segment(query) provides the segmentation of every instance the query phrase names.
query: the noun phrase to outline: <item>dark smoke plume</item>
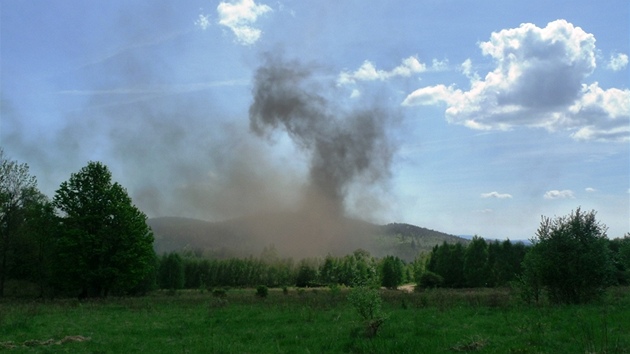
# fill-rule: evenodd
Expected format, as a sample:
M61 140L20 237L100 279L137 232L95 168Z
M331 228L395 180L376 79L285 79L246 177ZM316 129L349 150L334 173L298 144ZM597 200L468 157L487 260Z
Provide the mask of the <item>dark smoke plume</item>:
M265 136L275 129L283 129L298 147L310 154L308 203L312 202L312 198L318 198L331 215L342 216L344 209L344 198L350 185L359 179L370 184L382 182L389 176L393 150L388 139L387 129L391 119L387 112L377 107L372 107L346 112L323 94L335 89L319 83L315 75L315 67L267 55L263 66L258 69L254 77L253 100L249 110L251 130L259 136Z

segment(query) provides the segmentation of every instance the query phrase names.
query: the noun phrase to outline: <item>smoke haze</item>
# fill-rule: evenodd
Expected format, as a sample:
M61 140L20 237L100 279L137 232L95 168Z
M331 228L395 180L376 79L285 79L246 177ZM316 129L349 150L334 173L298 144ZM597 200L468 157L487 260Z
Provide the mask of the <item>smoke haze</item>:
M67 112L63 125L30 141L21 132L19 115L11 110L10 102L3 103L3 115L10 126L5 131L5 141L11 144L8 154L29 164L45 192L51 196L59 184L91 160L101 160L111 169L115 180L127 188L135 204L151 217L176 216L218 221L250 216L241 221L240 231L257 237L262 245L275 243L279 251L298 256L320 255L343 248L348 252L361 246L356 242L362 231L345 217L369 218L379 211L380 190L374 186L384 186L389 176L393 150L387 135L393 115L375 105L353 110L342 104L334 79L318 66L286 60L278 56L266 55L253 77L248 120L233 113L227 114L214 106L225 95L238 94L246 85L188 94L184 98L175 91L140 88L122 94L107 88L109 84L86 78L86 86L90 87L83 109ZM104 72L97 76L117 81L120 87L134 87L137 82L152 83L157 88L162 81L160 71L145 66L133 50L109 59L98 68ZM355 208L363 200L371 200L370 204ZM358 215L369 210L371 215Z
M310 155L309 169L308 192L315 194L328 206L328 210L337 215L343 214L345 196L349 185L362 177L364 182L371 183L383 182L389 176L393 150L387 136L387 125L391 120L385 111L377 107L351 111L347 113L326 98L324 94L327 87L314 79L314 66L310 67L301 63L267 55L262 66L256 72L254 77L253 102L249 110L251 130L259 136L266 136L274 129L284 130L301 150Z

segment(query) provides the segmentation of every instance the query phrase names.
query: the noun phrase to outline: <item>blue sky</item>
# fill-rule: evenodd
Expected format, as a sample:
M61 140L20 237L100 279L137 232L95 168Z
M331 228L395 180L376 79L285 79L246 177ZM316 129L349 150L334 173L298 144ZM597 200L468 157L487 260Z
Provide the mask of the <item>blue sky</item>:
M405 1L354 1L159 1L54 1L43 5L36 1L4 1L0 6L0 143L9 157L28 163L43 192L51 196L61 183L92 159L106 163L137 205L151 217L173 215L215 220L297 204L315 154L280 125L271 126L265 134L255 134L249 126L256 72L273 56L308 69L310 77L302 88L327 101L327 115L344 117L345 112L379 108L390 154L383 162L384 173L376 179L365 171L352 175L340 188L347 214L381 223L405 222L454 234L476 234L491 238L532 238L542 216L562 216L579 207L596 210L610 237L619 237L630 230L630 102L628 58L630 51L630 8L626 1L469 1L455 0Z

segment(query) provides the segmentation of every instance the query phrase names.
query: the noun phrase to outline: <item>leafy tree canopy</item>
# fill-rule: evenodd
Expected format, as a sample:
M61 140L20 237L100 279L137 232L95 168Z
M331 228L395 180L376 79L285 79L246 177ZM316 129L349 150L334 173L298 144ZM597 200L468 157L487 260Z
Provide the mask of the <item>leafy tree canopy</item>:
M526 283L533 284L539 284L546 290L551 301L557 303L583 303L597 298L610 283L612 278L613 270L606 232L606 226L598 222L595 217L595 211L583 212L579 208L568 216L558 217L554 219L543 217L541 224L533 241L534 245L531 251L527 255L523 264L525 269L524 276L533 277L537 279L526 279Z
M81 290L81 295L93 297L107 296L110 291L121 293L129 292L149 274L154 266L153 235L146 223L147 216L133 205L125 189L119 183L113 183L111 173L105 165L99 162L90 162L77 173L72 174L69 180L61 184L54 197L53 204L61 215L61 229L57 241L59 261L56 265L61 285L69 289L76 288Z

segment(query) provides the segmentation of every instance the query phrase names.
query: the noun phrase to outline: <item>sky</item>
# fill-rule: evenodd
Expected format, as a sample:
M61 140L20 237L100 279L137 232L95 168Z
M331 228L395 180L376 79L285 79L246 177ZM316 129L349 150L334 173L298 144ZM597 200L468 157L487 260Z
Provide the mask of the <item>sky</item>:
M28 164L41 190L51 198L60 184L91 161L103 161L127 190L136 205L150 217L179 216L218 221L258 212L296 207L313 188L336 201L346 215L379 223L404 222L452 234L504 239L532 239L543 217L563 216L578 208L597 211L597 219L608 227L608 237L620 237L630 231L630 98L628 56L630 52L630 7L626 0L496 1L433 0L415 1L266 1L262 0L210 1L52 1L43 6L40 1L0 1L0 145L8 157Z

